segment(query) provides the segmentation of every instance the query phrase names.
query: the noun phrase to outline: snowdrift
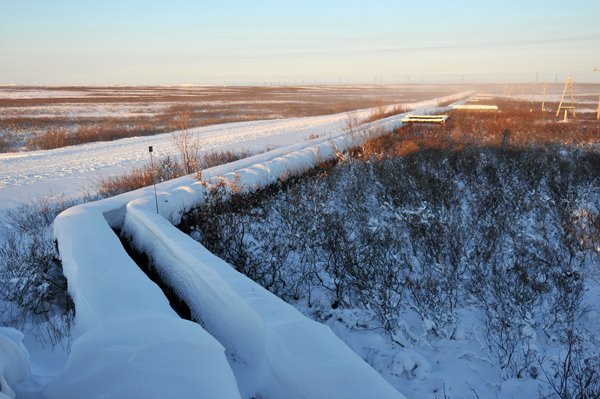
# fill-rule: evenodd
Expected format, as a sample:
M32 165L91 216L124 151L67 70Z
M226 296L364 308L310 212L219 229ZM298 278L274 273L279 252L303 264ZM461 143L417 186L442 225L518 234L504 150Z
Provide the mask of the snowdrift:
M22 343L23 335L22 333L14 329L6 327L0 327L0 399L15 398L16 396L13 387L20 383L25 381L30 377L31 373L28 354Z
M67 364L62 373L44 388L44 396L50 398L123 398L191 398L195 397L218 398L240 398L235 379L223 353L223 348L197 324L170 316L149 315L137 316L132 315L128 318L107 322L87 332L75 341Z

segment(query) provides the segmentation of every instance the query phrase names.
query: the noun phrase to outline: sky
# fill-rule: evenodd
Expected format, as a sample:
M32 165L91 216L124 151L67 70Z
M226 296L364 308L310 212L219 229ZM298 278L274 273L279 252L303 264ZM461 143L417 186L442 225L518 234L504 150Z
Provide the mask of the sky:
M559 1L549 0L489 1L313 0L294 1L280 0L159 1L155 0L0 0L0 84L99 84L269 84L348 83L442 83L563 81L570 73L578 82L600 82L600 72L591 71L600 65L600 1L587 0Z

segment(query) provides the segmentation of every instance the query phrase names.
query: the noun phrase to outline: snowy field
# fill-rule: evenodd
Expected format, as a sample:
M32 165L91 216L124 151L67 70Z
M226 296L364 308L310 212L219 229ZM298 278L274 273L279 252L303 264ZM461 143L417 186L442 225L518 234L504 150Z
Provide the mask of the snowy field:
M152 136L123 139L111 142L101 142L68 147L58 149L0 154L0 210L13 207L22 202L45 196L64 195L68 197L77 197L93 190L94 180L101 175L108 175L124 171L149 161L148 146L152 145L155 150L155 156L176 155L176 150L170 133ZM332 115L274 120L242 122L209 126L193 129L193 134L200 139L203 151L210 152L221 150L248 150L252 152L260 152L287 144L303 142L310 137L323 137L334 134L344 127L348 118L347 112ZM373 111L362 110L356 116L366 117ZM36 95L37 91L26 95ZM420 97L418 93L411 97Z
M113 142L103 142L63 148L54 150L0 154L0 166L3 171L0 181L0 197L4 208L13 206L22 201L41 196L61 194L69 196L79 196L88 190L96 177L124 171L131 167L149 162L148 146L152 145L155 151L154 156L176 155L177 152L170 133L155 136L117 140ZM343 127L346 114L283 120L246 122L211 126L193 129L194 135L200 137L203 151L230 150L238 150L263 151L268 148L274 148L283 144L306 141L311 134L324 135L334 133Z
M0 167L3 172L0 178L0 194L2 208L11 208L24 201L46 196L63 195L70 197L82 196L85 192L93 189L94 179L101 175L107 175L124 171L134 166L149 162L148 146L152 145L155 151L154 156L178 155L170 133L155 136L125 139L112 142L102 142L51 150L4 154L0 154ZM282 120L245 122L211 126L193 129L193 133L201 139L203 151L210 152L220 150L246 150L257 152L283 145L307 141L310 135L326 136L337 132L344 127L347 118L346 114L333 115ZM365 111L360 114L366 116L371 111Z
M325 329L233 269L173 227L184 211L203 199L207 188L189 176L159 185L160 216L156 215L152 193L146 189L69 209L58 218L55 227L63 267L77 311L72 349L64 369L65 353L58 348L54 354L25 337L25 343L32 360L32 370L23 354L22 336L12 330L0 331L9 338L0 342L0 347L13 356L0 366L18 370L9 378L12 385L24 380L30 383L19 386L18 392L29 397L85 397L188 396L195 392L207 392L213 397L292 397L403 398L399 392L446 397L445 379L464 379L464 370L475 366L479 374L493 380L494 369L462 340L444 342L451 347L441 351L433 346L423 352L409 349L388 359L384 354L389 345L375 332L354 333L332 320ZM207 170L206 178L218 176L253 187L261 187L295 170L310 167L315 161L334 156L332 142L341 150L351 141L343 135L349 115L340 113L322 116L225 124L192 129L202 141L204 150L248 150L265 154ZM37 196L62 195L75 198L90 190L96 177L117 172L148 162L147 145L153 145L157 156L176 154L170 133L155 136L125 139L106 143L95 143L53 150L0 154L1 180L0 195L3 211ZM124 251L110 227L121 227L137 250L147 253L165 281L169 281L191 308L194 324L179 319L158 289L143 274ZM530 397L536 395L536 386L509 380L502 385L502 392ZM439 99L403 105L423 112L435 108ZM386 371L387 382L367 365L389 362L395 366ZM388 382L399 375L407 375L411 383L393 388ZM375 125L390 129L399 124L399 117L390 117ZM475 380L472 385L482 392L490 392L497 388ZM460 325L460 338L469 335L469 325ZM371 115L372 108L357 112L359 119ZM468 389L453 397L468 397ZM461 365L449 368L456 357Z
M230 150L246 150L257 152L291 143L305 141L308 137L323 136L339 131L347 119L346 113L333 110L368 108L378 104L412 103L460 91L451 86L320 86L260 88L183 86L173 87L30 87L9 86L0 87L0 142L4 133L15 139L19 145L25 145L21 139L53 126L70 130L83 126L93 126L107 121L126 124L136 123L139 117L151 126L158 122L154 119L178 107L192 107L201 111L197 123L203 123L206 111L212 116L211 123L220 119L253 119L253 121L212 125L194 129L194 134L200 138L203 151ZM96 178L125 171L148 162L147 146L153 145L157 156L174 154L175 150L170 133L152 136L128 138L112 142L91 143L51 150L0 152L0 210L14 207L19 203L44 196L62 195L76 197L91 192ZM295 114L316 116L295 118L283 118ZM328 115L317 115L331 110ZM360 115L368 116L368 110Z
M545 101L546 106L556 108L563 97L563 92L565 88L565 84L546 84L546 92L544 95L544 84L539 83L536 84L506 85L502 87L502 96L508 98L512 98L524 101L537 102ZM578 85L576 82L573 86L573 97L577 113L593 113L597 112L600 93L600 85L594 84L588 84ZM567 87L564 97L564 105L571 106L571 101L570 92ZM495 93L500 95L500 92Z
M339 86L195 86L151 87L42 87L0 86L0 152L55 148L42 146L33 139L57 128L74 134L84 129L126 130L128 134L118 137L130 137L169 132L178 129L174 125L175 119L185 110L191 117L190 126L203 126L230 122L325 115L389 104L412 102L449 94L466 89L453 86L368 85L358 86ZM80 144L92 141L88 138L83 141L74 140L69 144Z
M159 398L175 383L182 395L200 391L218 393L218 397L237 397L237 387L242 393L261 392L270 397L282 397L293 391L292 397L333 397L340 394L345 397L402 398L399 394L327 329L307 319L272 295L267 295L259 304L234 288L245 284L251 297L264 290L244 277L224 275L222 284L232 285L229 296L243 296L237 300L242 308L250 306L248 317L253 311L261 314L258 328L246 345L231 331L225 331L219 342L225 343L229 363L241 362L234 368L235 380L223 356L223 347L197 325L186 327L165 304L163 296L150 286L116 241L113 233L103 216L115 211L116 218L106 216L117 227L124 204L149 192L143 190L69 210L55 227L65 274L69 280L69 290L77 307L73 346L65 370L55 379L67 355L59 347L51 351L26 336L24 340L32 360L32 370L23 359L20 333L8 330L4 333L11 341L2 341L2 350L15 352L13 357L0 364L13 385L33 374L36 378L18 389L20 393L35 397L42 388L47 397L80 397L82 391L89 397L110 393L111 397L123 397L143 393ZM146 160L147 145L154 145L158 155L174 153L169 134L150 138L128 139L110 143L99 143L48 151L14 153L1 155L2 169L11 172L3 175L2 189L3 209L10 209L21 201L52 194L78 197L96 175L125 169ZM222 174L258 163L244 181L266 182L286 172L287 168L310 164L319 158L311 150L298 157L302 149L317 144L321 154L333 155L330 139L336 137L336 146L343 149L351 141L343 136L347 115L343 113L328 116L242 123L194 129L194 133L203 139L206 149L248 149L258 151L280 147L263 155L207 171L207 175ZM161 185L161 205L167 214L177 214L181 209L177 201L166 204L171 194L163 192L195 181L186 178ZM334 363L320 362L323 372L311 369L316 348ZM338 369L339 377L323 379L319 384L312 385L304 378L321 376L334 369ZM300 330L304 331L302 341L307 348L294 354L288 353ZM406 105L422 111L436 106L438 99ZM281 329L281 319L272 317L271 311L281 307L277 313L298 327ZM91 373L84 367L98 352L107 351L107 355L93 361L96 365ZM249 350L262 341L275 346L265 352ZM174 378L154 378L175 367L180 371ZM148 234L132 220L129 225L132 234ZM121 276L131 274L126 283L115 287L115 275ZM140 367L124 368L132 356L138 358ZM394 117L380 126L388 129L396 126ZM362 110L355 115L360 118L370 115L373 110ZM102 384L101 379L115 381L113 389ZM272 372L260 371L264 362L271 365ZM96 294L111 291L111 299ZM216 307L213 311L222 320L224 315ZM273 170L272 177L261 176L268 170ZM196 378L203 369L206 375L203 379ZM154 382L139 389L149 378ZM147 337L142 342L137 337L141 334ZM205 364L215 365L209 372ZM239 286L239 278L247 282ZM171 343L176 335L178 344Z

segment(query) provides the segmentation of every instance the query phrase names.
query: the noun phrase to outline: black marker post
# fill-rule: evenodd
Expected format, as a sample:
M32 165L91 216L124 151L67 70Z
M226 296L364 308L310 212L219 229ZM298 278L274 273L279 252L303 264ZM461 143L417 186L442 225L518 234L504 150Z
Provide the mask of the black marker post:
M149 146L148 149L151 159L151 166L153 173L153 178L154 194L155 198L156 210L157 214L159 213L158 209L158 205L156 187L156 179L154 175L155 171L153 163L153 158L152 154L153 150L153 146Z

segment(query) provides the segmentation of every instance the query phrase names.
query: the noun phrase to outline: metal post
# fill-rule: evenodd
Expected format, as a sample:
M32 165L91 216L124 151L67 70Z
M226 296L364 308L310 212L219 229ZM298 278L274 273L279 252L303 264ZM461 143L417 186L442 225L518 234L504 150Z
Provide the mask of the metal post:
M569 88L570 92L571 104L571 111L574 118L576 118L576 112L574 99L573 88L573 80L571 79Z
M542 114L545 110L545 103L547 91L547 83L544 83L543 90L542 108Z
M541 109L542 119L542 123L545 123L545 103L547 91L547 83L544 83L543 88L543 95Z
M153 163L153 158L152 154L153 150L153 146L149 146L148 149L151 159L151 166L153 173L153 182L155 201L156 209L156 213L159 214L157 197L156 186L156 180L155 171Z

